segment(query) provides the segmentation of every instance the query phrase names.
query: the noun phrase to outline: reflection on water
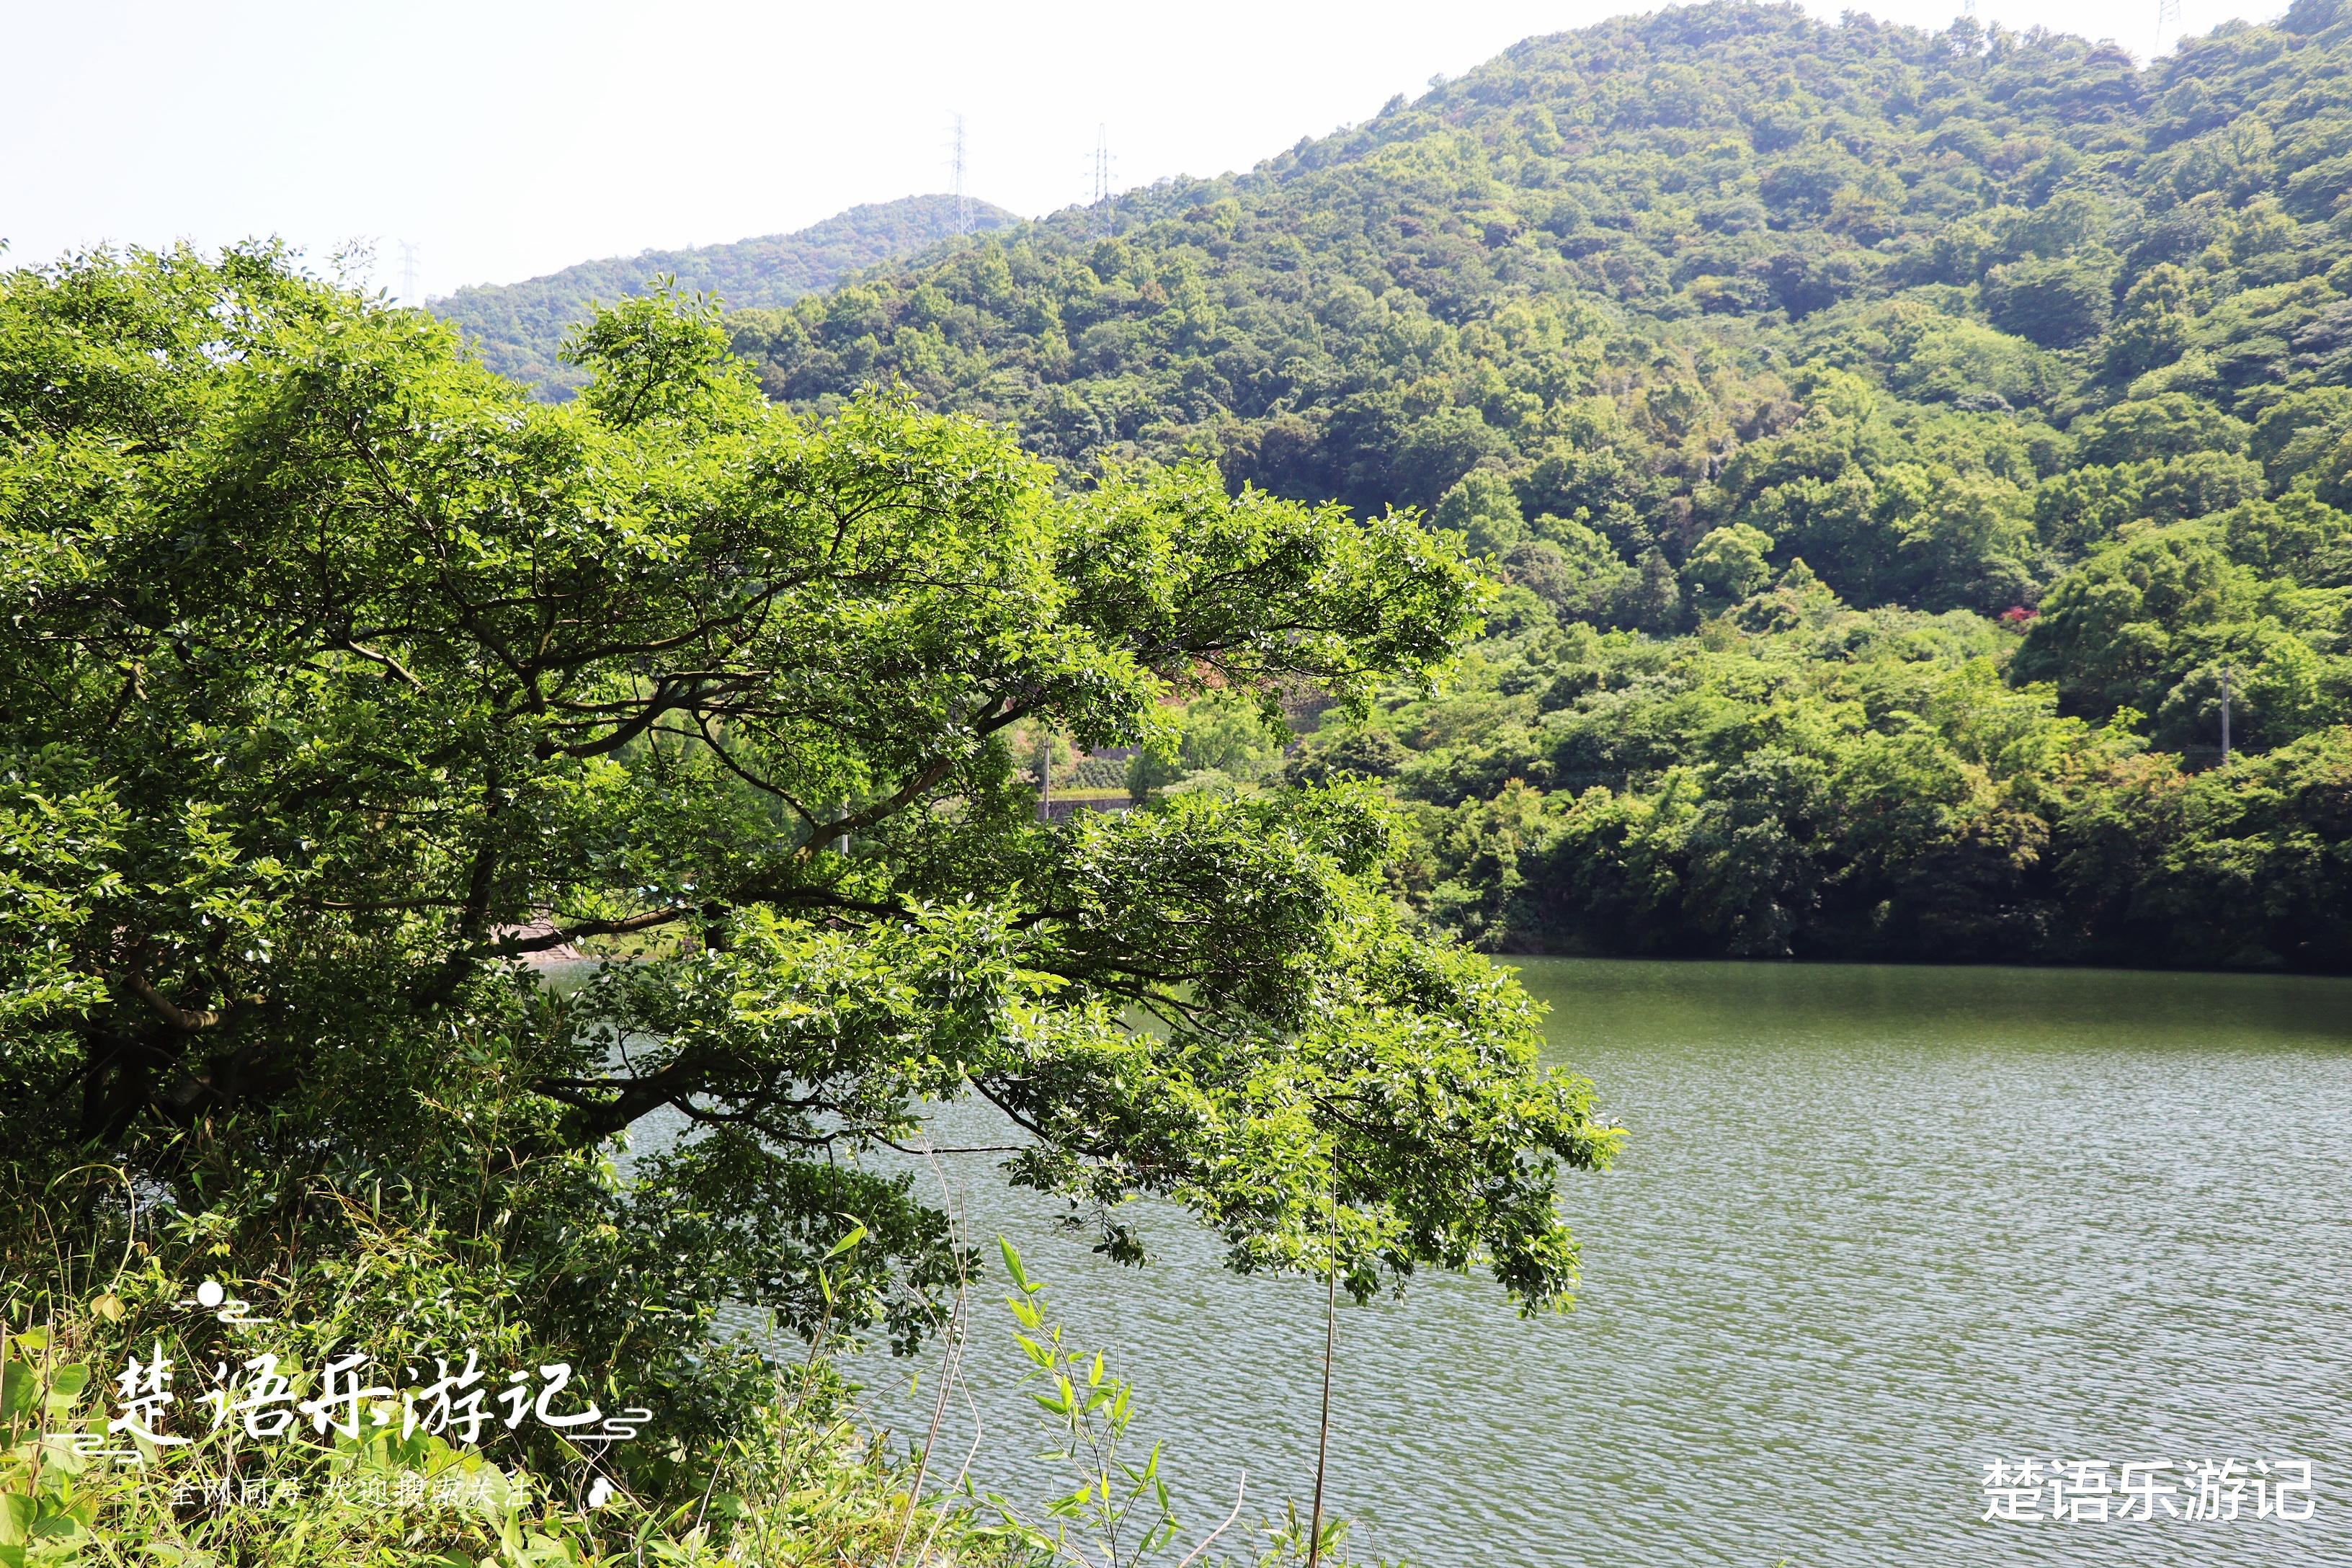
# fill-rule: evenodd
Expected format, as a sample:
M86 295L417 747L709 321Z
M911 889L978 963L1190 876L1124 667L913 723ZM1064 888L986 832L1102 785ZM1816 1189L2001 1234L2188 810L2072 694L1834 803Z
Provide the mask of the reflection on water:
M1524 1321L1483 1280L1425 1279L1401 1300L1342 1310L1331 1488L1358 1553L1439 1564L2311 1564L2352 1563L2352 983L2267 977L1530 961L1524 980L1552 1005L1553 1051L1594 1079L1633 1137L1619 1171L1570 1182L1564 1201L1584 1246L1585 1289L1573 1315ZM1217 1268L1215 1243L1165 1212L1147 1226L1159 1259L1142 1272L1111 1266L1053 1227L1051 1206L1003 1189L985 1159L946 1162L968 1231L1013 1236L1086 1344L1105 1344L1139 1387L1139 1429L1163 1439L1192 1521L1221 1519L1244 1469L1255 1513L1310 1488L1322 1292L1313 1282L1234 1279ZM1990 1459L2286 1458L2315 1460L2320 1500L2312 1523L1986 1524L1979 1479ZM995 1289L983 1289L950 1466L976 1437L980 1476L1020 1479L1044 1432L1012 1384L1020 1370ZM885 1416L919 1432L930 1402L908 1396L909 1364L877 1355L857 1363ZM942 1142L985 1128L961 1110L944 1120Z

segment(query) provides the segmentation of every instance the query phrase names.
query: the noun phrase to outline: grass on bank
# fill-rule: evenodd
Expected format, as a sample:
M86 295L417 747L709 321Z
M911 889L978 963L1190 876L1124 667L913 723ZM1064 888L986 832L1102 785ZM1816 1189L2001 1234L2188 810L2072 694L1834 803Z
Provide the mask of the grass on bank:
M662 1500L635 1497L577 1447L561 1469L499 1464L422 1429L402 1436L397 1405L375 1403L376 1430L362 1438L319 1438L302 1423L277 1440L255 1440L230 1418L197 1433L202 1348L181 1325L145 1321L110 1288L72 1302L19 1293L0 1339L0 1568L682 1568L736 1563L770 1568L1131 1568L1249 1563L1260 1568L1309 1560L1309 1526L1296 1514L1236 1532L1243 1498L1221 1524L1202 1533L1180 1528L1156 1445L1139 1461L1127 1445L1136 1391L1108 1371L1104 1356L1072 1350L1010 1245L1001 1243L1017 1295L1008 1300L1053 1441L1044 1454L1077 1483L1037 1510L1013 1502L937 1456L938 1429L921 1447L902 1447L869 1423L826 1358L782 1368L756 1427L702 1461L709 1479L698 1496ZM183 1371L168 1447L109 1429L122 1362L160 1355ZM1319 1561L1342 1568L1343 1521L1324 1525ZM289 1362L279 1367L299 1396L315 1389L316 1373ZM958 1380L953 1344L944 1369L941 1409Z

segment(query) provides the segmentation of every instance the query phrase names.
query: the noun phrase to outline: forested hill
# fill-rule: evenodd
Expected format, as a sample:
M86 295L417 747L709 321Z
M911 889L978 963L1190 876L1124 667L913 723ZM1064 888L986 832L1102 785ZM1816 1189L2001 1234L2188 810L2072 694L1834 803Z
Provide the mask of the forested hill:
M1082 463L1101 450L1167 453L1212 441L1233 476L1295 494L1431 506L1471 466L1530 471L1565 451L1617 456L1614 483L1580 470L1520 485L1533 508L1568 516L1581 505L1632 543L1643 528L1672 553L1741 499L1710 483L1748 443L1780 435L1804 402L1796 366L1836 364L1912 406L2024 414L1951 429L2019 431L2060 459L2042 429L2137 393L2189 392L2242 418L2297 386L2342 380L2352 339L2329 267L2351 252L2333 206L2352 179L2352 105L2340 0L2303 0L2279 27L2232 25L2140 72L2124 49L2069 37L1814 22L1792 6L1705 5L1529 41L1412 103L1227 179L1167 184L1120 199L1113 241L1084 212L1016 228L960 255L878 271L791 311L747 314L738 334L778 397L812 403L895 374L932 401L1016 423L1034 447ZM1943 594L1999 586L1941 572Z
M556 358L565 331L586 315L590 300L609 301L644 292L656 275L673 274L681 289L709 291L733 307L782 306L854 270L917 253L959 232L959 203L953 195L933 195L859 205L803 230L736 242L580 263L552 274L509 285L471 285L431 304L431 309L478 340L485 362L503 374L538 385L543 395L567 396L582 383L582 373ZM1015 221L1015 214L976 201L970 205L974 229L990 230Z
M1230 479L1301 497L1435 509L1511 583L1462 689L1440 704L1398 702L1362 732L1315 736L1308 753L1389 778L1424 831L1405 891L1490 944L1855 956L2055 957L2352 966L2352 23L2345 0L2299 0L2273 25L2231 24L2141 68L2116 45L1958 23L1942 34L1739 4L1675 9L1527 42L1462 78L1235 177L1162 184L1097 211L1023 226L732 323L772 395L813 407L892 376L926 402L1005 421L1076 475L1105 457L1211 453ZM2215 768L2226 688L2235 762Z

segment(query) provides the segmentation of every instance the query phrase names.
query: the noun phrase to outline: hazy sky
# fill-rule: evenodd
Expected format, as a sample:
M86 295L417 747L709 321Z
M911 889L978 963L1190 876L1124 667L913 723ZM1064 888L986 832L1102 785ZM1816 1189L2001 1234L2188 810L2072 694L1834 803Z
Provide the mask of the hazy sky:
M1180 4L803 4L772 0L670 0L659 5L545 0L0 0L0 226L12 264L37 263L97 241L214 244L276 232L320 258L352 238L374 243L379 280L398 291L404 240L415 247L421 291L532 276L580 259L792 230L855 204L947 188L950 116L966 117L968 191L1030 216L1083 198L1098 125L1107 130L1117 187L1245 167L1298 141L1370 116L1394 92L1420 93L1433 73L1458 74L1528 34L1555 32L1637 7L1598 0L1360 0L1349 4L1184 0ZM2110 37L2143 56L2153 41L2157 0L1979 0L1979 17ZM2280 13L2284 1L2182 0L2187 27ZM1897 0L1868 8L1884 18L1942 26L1959 0Z

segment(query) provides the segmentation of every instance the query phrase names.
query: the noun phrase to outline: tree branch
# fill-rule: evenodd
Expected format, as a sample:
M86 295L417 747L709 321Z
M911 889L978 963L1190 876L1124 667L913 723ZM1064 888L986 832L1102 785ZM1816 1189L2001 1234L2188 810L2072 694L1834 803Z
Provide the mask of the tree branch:
M517 957L568 945L584 937L628 933L655 928L692 914L692 905L668 906L614 920L584 921L573 926L492 943L479 950L484 957Z
M126 988L166 1023L180 1032L193 1034L215 1027L222 1021L226 1010L186 1011L163 995L136 968L126 966L122 977Z
M365 647L347 635L337 639L331 646L356 655L384 668L417 692L422 693L426 689L422 682L396 658Z

